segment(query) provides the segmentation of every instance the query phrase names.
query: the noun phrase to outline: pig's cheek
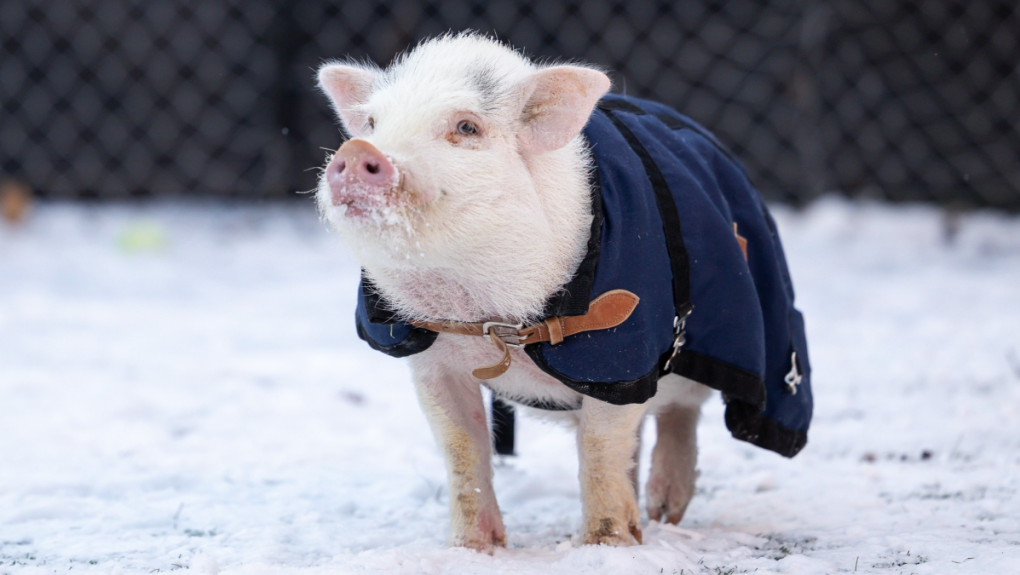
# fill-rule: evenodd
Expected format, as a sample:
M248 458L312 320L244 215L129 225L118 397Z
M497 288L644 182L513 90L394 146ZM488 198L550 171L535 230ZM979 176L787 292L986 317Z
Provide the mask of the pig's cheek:
M436 201L440 196L439 192L429 189L431 190L423 190L416 194L416 201L415 203L419 206L430 204Z

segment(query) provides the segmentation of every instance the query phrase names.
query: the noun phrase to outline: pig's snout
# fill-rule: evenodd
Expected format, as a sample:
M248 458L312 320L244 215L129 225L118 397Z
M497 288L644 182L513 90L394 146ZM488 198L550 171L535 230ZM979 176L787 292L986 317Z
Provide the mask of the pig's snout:
M330 189L332 203L336 206L342 205L365 207L379 204L383 195L397 184L397 170L385 155L370 143L360 139L352 139L343 144L336 153L327 167L326 174Z

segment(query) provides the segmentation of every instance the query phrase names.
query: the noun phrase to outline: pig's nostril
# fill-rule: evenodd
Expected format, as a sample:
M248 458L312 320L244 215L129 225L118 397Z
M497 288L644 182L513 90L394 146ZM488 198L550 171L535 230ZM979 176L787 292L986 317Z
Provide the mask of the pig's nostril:
M337 173L341 173L345 170L346 166L346 162L342 159L337 163L336 171Z
M371 174L378 174L380 167L378 163L370 162L366 162L366 170Z

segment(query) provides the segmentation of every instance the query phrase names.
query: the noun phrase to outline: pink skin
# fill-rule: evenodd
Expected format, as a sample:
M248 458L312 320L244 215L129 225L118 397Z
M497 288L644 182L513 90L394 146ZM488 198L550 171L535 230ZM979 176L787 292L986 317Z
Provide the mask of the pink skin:
M344 143L335 154L326 169L326 175L331 194L331 201L334 206L347 206L347 214L355 217L364 215L368 211L385 207L393 201L390 192L396 188L399 180L397 169L385 155L369 142L361 139L351 139Z

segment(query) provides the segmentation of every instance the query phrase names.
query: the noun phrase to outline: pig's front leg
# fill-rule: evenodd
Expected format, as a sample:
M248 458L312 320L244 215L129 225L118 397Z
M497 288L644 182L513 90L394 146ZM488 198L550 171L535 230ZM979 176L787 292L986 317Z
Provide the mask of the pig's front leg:
M637 433L647 407L641 404L617 406L585 396L582 405L578 436L580 472L583 512L582 543L587 544L602 544L625 546L641 542L640 514L630 471L636 463L634 456L637 445Z
M505 546L505 530L492 486L490 438L479 384L465 376L455 377L439 366L414 365L415 382L420 402L437 441L444 455L447 467L450 504L450 545L461 546L491 553L495 546Z

